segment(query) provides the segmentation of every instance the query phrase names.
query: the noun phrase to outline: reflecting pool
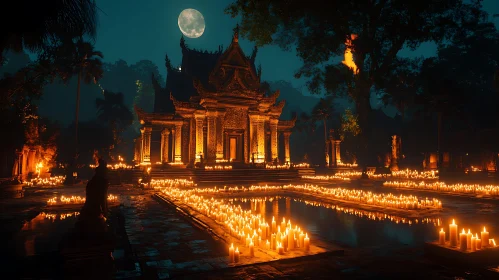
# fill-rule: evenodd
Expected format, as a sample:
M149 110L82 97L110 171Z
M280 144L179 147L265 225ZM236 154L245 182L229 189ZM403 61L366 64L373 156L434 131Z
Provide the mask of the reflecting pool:
M333 242L352 247L367 247L391 244L421 245L425 242L435 240L437 228L443 224L440 218L426 218L420 219L399 217L378 212L372 212L341 206L283 197L261 197L257 198L233 198L227 200L243 208L265 216L267 220L272 220L273 216L277 221L281 221L283 217L287 219L291 217L293 222L308 232L325 241Z

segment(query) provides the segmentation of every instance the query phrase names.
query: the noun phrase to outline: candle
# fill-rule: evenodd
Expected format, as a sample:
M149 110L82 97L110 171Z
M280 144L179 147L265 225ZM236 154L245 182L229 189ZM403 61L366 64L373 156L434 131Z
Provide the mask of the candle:
M273 234L271 236L271 249L274 250L275 250L276 246L276 236L277 235Z
M476 251L476 239L473 235L471 238L471 251L474 252Z
M471 250L471 246L472 248L471 244L472 234L469 228L467 235L467 249L470 250Z
M275 233L276 231L276 222L274 216L272 219L272 233Z
M252 241L249 245L249 247L250 257L254 257L254 245Z
M240 253L238 247L237 247L234 253L234 262L237 263L239 262L239 257Z
M466 251L467 247L467 234L466 234L464 229L463 229L461 234L460 235L460 249L464 251Z
M286 224L285 219L284 217L283 220L281 224L281 228L283 231L286 227Z
M478 234L477 233L475 238L476 242L476 249L479 250L481 249L481 243L482 245L481 241L481 240L482 239L478 238Z
M290 230L288 233L288 248L289 250L294 249L294 237L293 230Z
M232 243L230 248L229 249L229 260L230 262L234 262L234 250L233 243Z
M489 247L489 232L487 232L485 226L483 230L481 233L482 247L485 248Z
M276 242L279 243L281 242L281 237L282 237L280 229L280 227L278 227L278 230L276 236Z
M271 249L270 244L270 243L267 239L266 241L265 247L268 251L269 250Z
M302 231L299 235L299 247L302 248L304 247L304 238L305 236Z
M283 255L284 253L284 248L283 248L281 243L279 243L278 246L278 253L279 255Z
M439 233L439 244L441 245L445 245L445 233L442 227L441 230Z
M249 233L247 235L246 242L246 246L247 248L252 240L250 236L249 237Z
M450 236L449 237L450 241L450 245L451 247L455 247L457 246L458 234L457 230L457 226L455 223L454 218L452 221L452 224L449 225L449 232Z
M489 246L492 247L496 247L496 243L494 239L489 239Z
M286 233L287 234L283 234L282 238L283 242L283 245L284 251L288 251L288 234Z
M310 240L308 236L308 232L305 236L304 241L304 249L305 251L309 251L310 249Z

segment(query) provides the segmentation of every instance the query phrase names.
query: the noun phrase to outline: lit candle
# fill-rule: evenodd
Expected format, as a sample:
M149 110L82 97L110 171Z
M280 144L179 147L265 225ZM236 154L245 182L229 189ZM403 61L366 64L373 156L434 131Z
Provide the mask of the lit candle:
M281 224L281 228L283 231L286 227L286 224L285 219L284 217L283 220Z
M463 229L461 234L460 235L460 249L464 251L466 251L467 247L467 234L466 234L464 229Z
M284 253L284 248L283 248L281 243L279 243L278 246L278 253L279 255L283 255Z
M250 234L247 234L246 243L246 247L248 247L252 240L250 236L248 235Z
M450 242L450 246L452 247L456 247L457 245L458 237L457 226L453 218L452 222L453 223L449 225L449 231L450 237L449 235Z
M489 246L492 247L496 247L496 243L494 239L489 239Z
M234 250L233 243L232 243L230 248L229 249L229 260L230 262L234 262Z
M293 230L290 230L288 233L288 250L294 249L294 237Z
M302 248L304 247L304 238L305 236L302 231L299 235L299 247Z
M469 228L467 235L467 249L470 250L471 250L471 244L472 234Z
M479 250L481 249L481 244L482 244L481 240L478 236L478 235L477 233L475 237L476 243L476 249Z
M271 236L271 249L274 250L275 250L276 246L276 236L277 235L273 234Z
M445 233L442 227L441 230L439 233L439 244L441 245L445 245Z
M252 241L249 245L249 247L250 257L254 257L254 245Z
M304 241L304 249L305 251L309 251L310 249L310 240L308 236L308 232L305 236Z
M487 232L485 226L483 230L481 233L482 247L485 248L489 247L489 232Z
M475 252L476 250L476 239L473 235L471 238L471 252Z
M240 253L238 247L237 247L234 253L234 262L237 263L239 262L239 257Z
M274 216L272 219L272 233L275 233L276 231L276 222Z
M268 251L269 250L271 249L270 244L270 243L267 239L266 241L265 247Z
M282 238L281 234L280 227L278 227L278 230L276 234L276 242L279 243L281 242L281 236Z

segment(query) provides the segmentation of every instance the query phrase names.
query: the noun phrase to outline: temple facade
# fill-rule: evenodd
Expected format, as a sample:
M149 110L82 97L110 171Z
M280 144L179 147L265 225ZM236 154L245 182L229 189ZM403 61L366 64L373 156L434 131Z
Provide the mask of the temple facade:
M155 88L155 99L154 112L148 113L139 108L135 108L141 124L141 136L135 140L135 149L134 160L141 164L160 163L187 164L202 160L207 163L225 162L256 163L270 162L277 159L281 162L290 162L289 139L296 120L281 120L280 115L285 104L284 100L277 102L279 91L267 94L260 84L261 69L255 67L256 47L250 57L244 54L238 42L238 32L236 28L230 45L224 52L221 46L218 51L209 53L188 48L182 37L180 44L182 51L182 64L177 69L171 66L167 56L166 60L167 74L166 87L161 87L153 77ZM284 154L279 154L279 145L284 145Z

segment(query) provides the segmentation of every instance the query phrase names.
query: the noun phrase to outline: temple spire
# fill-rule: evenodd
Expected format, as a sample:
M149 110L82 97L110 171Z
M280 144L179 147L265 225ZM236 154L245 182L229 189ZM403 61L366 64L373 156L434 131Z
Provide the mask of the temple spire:
M236 27L232 30L234 31L233 38L233 42L237 42L236 43L238 42L239 30L239 24L236 24Z

